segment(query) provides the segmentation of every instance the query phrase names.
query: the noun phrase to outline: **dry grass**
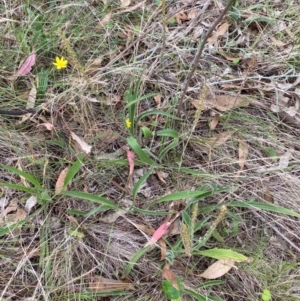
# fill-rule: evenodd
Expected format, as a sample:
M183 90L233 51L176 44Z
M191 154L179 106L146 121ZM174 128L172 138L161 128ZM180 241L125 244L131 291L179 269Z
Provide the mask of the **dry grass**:
M137 104L136 117L149 109L158 109L176 115L180 94L200 43L201 32L206 31L220 13L225 1L203 1L167 1L166 15L172 18L164 22L160 1L147 1L131 11L114 1L107 1L107 7L100 1L80 2L68 1L40 3L5 1L0 5L0 48L1 76L0 87L1 109L13 109L26 106L29 90L38 83L43 68L48 72L48 85L44 95L36 99L35 106L44 109L21 124L16 117L2 116L0 122L1 163L21 169L38 179L43 187L39 201L31 210L21 227L5 232L7 224L0 224L0 300L167 300L161 287L163 279L161 272L166 261L160 261L160 248L154 248L138 260L129 274L121 278L133 255L142 249L150 236L136 226L140 223L155 230L165 220L163 216L131 212L111 223L102 221L114 211L105 210L98 204L85 200L54 194L55 184L62 170L74 162L81 151L69 138L71 130L92 146L92 153L86 156L69 189L103 196L125 209L132 200L132 189L129 184L126 154L119 151L130 135L125 126L126 112L124 94L131 84L139 89L139 97L154 92L160 96L161 103L151 96ZM300 159L299 107L294 117L285 112L299 103L299 88L286 86L296 82L299 72L299 5L290 1L282 2L250 0L238 3L239 18L236 23L228 16L222 21L231 23L228 31L213 44L207 45L185 96L180 121L158 115L151 115L135 125L137 132L143 125L154 131L170 128L179 132L179 142L159 163L155 170L167 173L164 183L155 172L147 179L145 187L137 195L134 205L142 210L170 211L170 203L162 202L153 207L148 204L171 192L198 190L202 185L227 187L228 191L212 195L199 202L198 221L209 218L207 224L194 234L197 239L204 235L218 213L209 209L211 205L227 204L229 211L204 249L217 248L232 249L251 258L251 262L241 263L222 277L223 283L212 287L195 288L206 281L197 276L213 262L195 253L190 258L178 254L171 267L184 286L214 300L261 300L261 291L267 287L275 300L300 300L299 257L300 243L298 234L299 218L274 212L230 206L231 201L254 201L283 207L299 213ZM220 95L247 97L250 105L221 111L216 108L196 107L193 103L206 102ZM96 276L133 283L134 290L111 292L90 289ZM12 81L6 79L18 69L18 63L34 50L39 56L31 74ZM29 194L5 186L2 190L0 213L16 198L23 209ZM156 156L160 155L161 145L170 143L159 136L149 139L140 138L137 133L136 139ZM27 185L25 180L1 166L1 182ZM54 70L51 65L55 56L63 56L69 59L68 70ZM167 237L168 259L178 250L172 249L180 234ZM242 142L248 149L243 171L240 171L239 153ZM150 166L137 159L136 169L145 174ZM221 119L213 131L208 125L217 112ZM283 155L290 153L288 167L278 168ZM227 141L211 143L212 137L228 134ZM173 203L175 210L182 210L186 204L184 200ZM50 132L40 125L45 122L53 123L55 130ZM197 300L185 291L181 300ZM204 87L208 88L206 97L200 96ZM141 2L131 1L130 8ZM280 113L274 112L275 104L279 107ZM46 201L46 192L51 199Z

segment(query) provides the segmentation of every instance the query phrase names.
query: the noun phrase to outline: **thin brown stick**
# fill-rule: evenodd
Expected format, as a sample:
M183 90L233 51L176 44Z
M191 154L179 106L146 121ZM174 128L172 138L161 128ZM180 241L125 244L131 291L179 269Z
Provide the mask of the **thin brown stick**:
M194 60L192 69L189 73L185 83L184 88L181 94L178 104L177 114L178 116L181 110L182 110L182 106L183 100L188 88L188 86L193 75L196 69L202 54L203 50L208 38L216 27L222 20L223 18L230 8L234 0L229 0L229 2L220 15L217 19L209 29L205 36L203 38L202 42L196 55Z

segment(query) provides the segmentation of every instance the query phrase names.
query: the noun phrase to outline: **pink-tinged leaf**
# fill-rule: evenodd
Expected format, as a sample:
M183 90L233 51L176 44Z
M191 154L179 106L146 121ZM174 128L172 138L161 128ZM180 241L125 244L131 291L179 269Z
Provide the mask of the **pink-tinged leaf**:
M135 153L129 150L130 149L126 146L123 146L122 148L125 152L126 150L127 157L129 164L129 176L132 176L133 174L134 168L135 164L134 166L134 161Z
M54 125L48 122L44 123L42 123L38 126L44 126L47 130L52 131L54 127Z
M35 63L36 59L36 53L32 53L32 54L27 57L27 58L22 64L18 71L17 70L16 76L27 75L31 70Z
M165 222L156 230L150 240L145 246L146 248L146 246L155 244L161 237L165 234L172 223L173 222Z
M127 157L129 164L129 175L132 175L134 170L134 159L135 153L131 151L127 150Z

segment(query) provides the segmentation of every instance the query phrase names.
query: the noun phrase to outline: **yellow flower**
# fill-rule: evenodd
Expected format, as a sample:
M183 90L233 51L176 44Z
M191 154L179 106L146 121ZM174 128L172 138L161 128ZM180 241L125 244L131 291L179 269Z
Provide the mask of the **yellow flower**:
M67 67L68 61L69 60L65 60L64 57L58 58L60 57L55 56L57 57L55 58L56 62L52 64L55 65L58 70L62 69Z
M131 127L131 121L128 119L127 118L125 122L128 129L129 128Z

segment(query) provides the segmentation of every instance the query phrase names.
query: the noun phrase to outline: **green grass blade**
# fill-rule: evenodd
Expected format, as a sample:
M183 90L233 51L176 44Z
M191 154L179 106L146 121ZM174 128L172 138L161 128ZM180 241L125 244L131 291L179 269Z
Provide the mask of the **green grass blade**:
M148 157L148 156L142 149L135 138L133 137L131 137L126 140L135 153L139 158L142 162L152 166L156 166L157 164L152 160Z
M173 141L160 152L159 157L160 159L164 159L163 158L170 150L175 148L179 143L179 139L174 139Z
M67 187L71 182L75 175L76 175L83 164L83 162L82 161L85 155L83 154L82 154L78 156L78 158L72 165L67 173L67 174L64 181L64 187Z
M227 204L226 205L226 206L231 207L236 207L253 209L257 209L264 210L268 211L282 214L296 217L300 218L300 214L296 212L293 210L289 209L279 206L271 205L273 204L262 203L251 201L240 202L238 201L234 201Z
M138 116L137 121L138 122L145 117L152 115L162 115L170 118L176 120L182 120L182 119L175 116L167 112L161 111L162 110L153 109L155 110L151 110L143 113Z
M143 175L134 186L133 189L132 194L133 192L133 201L134 203L139 189L140 187L147 179L152 173L153 171L153 167L151 167L148 172Z
M107 199L100 196L95 195L83 192L71 191L65 191L60 194L68 196L82 199L86 200L103 205L105 205L112 209L120 209L120 207L116 205L111 201Z
M173 213L177 213L174 211L175 212L171 211L166 212L160 211L154 211L141 209L134 206L132 206L131 209L131 211L135 211L146 215L159 216L167 216L172 214Z
M201 190L195 191L191 191L187 190L189 191L181 191L170 194L165 196L150 204L152 207L155 203L156 204L164 202L168 202L180 200L184 199L195 198L188 204L190 205L196 202L200 199L211 195L216 192L210 191Z
M0 183L0 187L6 187L14 189L21 191L22 191L32 194L37 194L38 191L36 189L28 187L21 185L10 183Z
M198 288L203 288L212 286L217 285L223 284L225 282L221 280L213 280L209 281L205 281L207 282L201 284L195 287Z
M157 131L157 136L161 136L170 137L178 139L179 138L179 134L178 131L171 129L165 129Z
M139 259L149 250L150 246L149 246L142 248L142 249L135 253L131 260L127 265L125 269L122 277L123 279L127 277L134 266Z
M247 257L241 254L236 252L229 249L223 249L213 248L215 249L210 249L201 251L197 251L196 254L216 259L231 259L236 262L241 262L246 261L249 259Z
M128 108L133 105L139 102L140 101L141 101L150 97L152 97L158 94L156 93L150 93L148 94L143 96L135 99L133 101L132 98L130 99L128 103L125 107L126 108Z
M33 184L36 188L41 188L41 186L38 180L28 173L20 170L14 167L1 164L2 167L24 178L29 182Z

